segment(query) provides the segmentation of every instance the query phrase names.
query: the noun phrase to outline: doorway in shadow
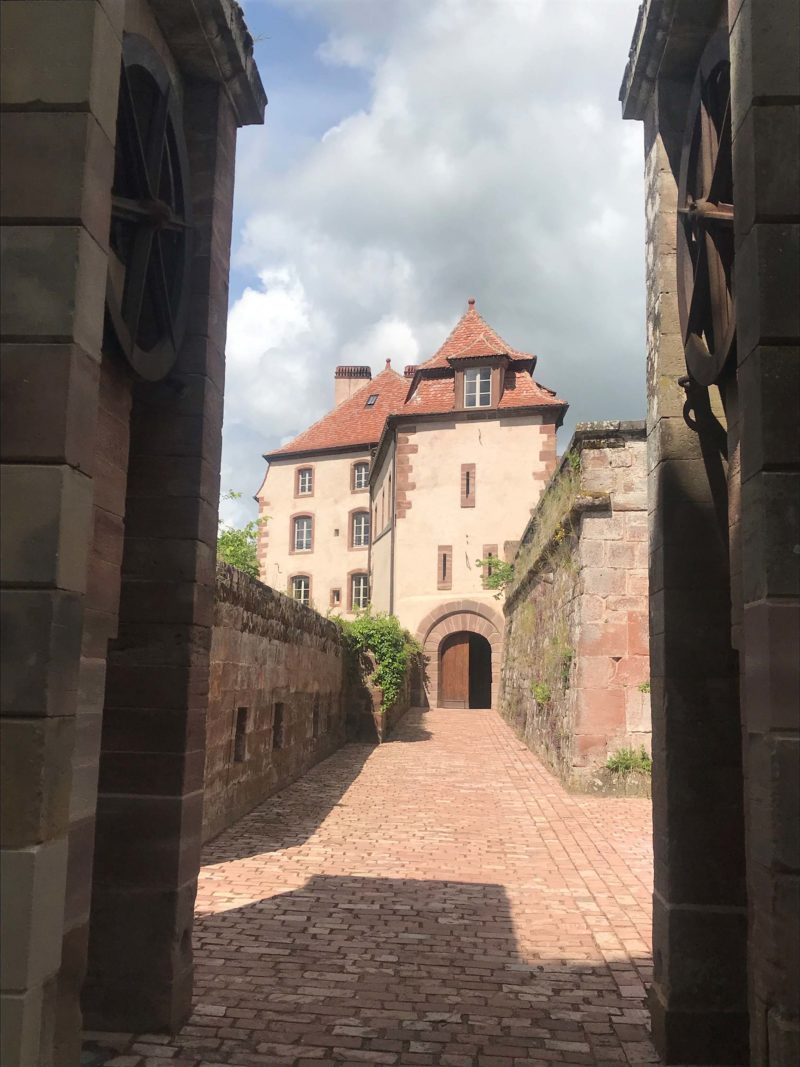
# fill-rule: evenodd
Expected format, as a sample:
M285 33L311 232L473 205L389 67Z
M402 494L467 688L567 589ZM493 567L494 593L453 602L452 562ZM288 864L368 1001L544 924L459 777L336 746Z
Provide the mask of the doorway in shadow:
M441 642L439 656L439 674L441 690L440 705L446 708L462 708L487 709L491 707L492 680L491 647L489 641L482 635L467 631L459 631L444 638Z

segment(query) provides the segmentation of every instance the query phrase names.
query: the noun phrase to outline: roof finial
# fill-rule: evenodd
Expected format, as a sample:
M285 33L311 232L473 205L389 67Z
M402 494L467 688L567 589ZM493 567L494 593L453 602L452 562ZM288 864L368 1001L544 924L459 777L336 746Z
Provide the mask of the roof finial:
M470 308L474 308L476 302L474 297L470 297L469 299L468 297L468 305Z
M391 366L391 358L387 358L385 362L386 369L389 369Z

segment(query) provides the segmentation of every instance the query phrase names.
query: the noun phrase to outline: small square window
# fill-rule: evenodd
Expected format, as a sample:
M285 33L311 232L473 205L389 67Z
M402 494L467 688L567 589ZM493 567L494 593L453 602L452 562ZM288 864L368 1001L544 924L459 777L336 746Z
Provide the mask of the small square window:
M368 408L374 406L378 398L378 394L370 394L367 399L365 405Z
M331 591L331 606L334 607L341 605L341 588L333 588Z

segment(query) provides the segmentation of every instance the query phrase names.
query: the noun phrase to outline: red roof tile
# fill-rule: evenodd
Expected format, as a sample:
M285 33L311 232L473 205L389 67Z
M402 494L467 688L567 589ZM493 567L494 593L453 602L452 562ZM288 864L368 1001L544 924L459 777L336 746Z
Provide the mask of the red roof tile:
M512 349L475 311L474 300L470 300L468 309L442 346L430 360L419 365L406 367L402 377L391 369L388 360L386 369L373 380L368 382L352 396L286 445L268 454L267 458L350 447L367 447L379 442L388 415L444 414L456 410L454 359L472 360L506 354L511 361L505 372L504 391L498 407L503 411L517 408L548 407L566 409L567 405L552 392L536 382L531 375L537 357ZM366 400L373 392L379 396L374 405L366 408Z
M387 417L402 407L408 391L408 381L391 369L387 362L386 369L367 383L349 398L287 444L269 453L267 459L300 452L322 451L334 448L369 446L378 442ZM377 394L377 399L372 407L365 407L367 399L373 394Z
M475 351L475 355L485 355L508 354L512 360L535 361L536 356L515 350L496 333L485 321L476 310L474 299L469 299L467 310L443 344L430 360L420 365L419 369L429 370L438 367L448 366L448 359L455 357L473 355L468 350L480 343L484 351Z
M555 393L537 384L527 371L509 368L506 372L504 382L504 391L498 406L499 410L545 406L566 408L565 402L559 399ZM455 411L454 374L445 376L421 377L418 381L412 395L403 407L402 412L410 415L447 413Z

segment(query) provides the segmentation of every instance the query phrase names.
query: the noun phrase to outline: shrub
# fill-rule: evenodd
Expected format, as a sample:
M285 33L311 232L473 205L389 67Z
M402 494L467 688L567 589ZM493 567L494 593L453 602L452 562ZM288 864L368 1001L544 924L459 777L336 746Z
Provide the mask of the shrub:
M650 774L652 770L652 760L643 746L638 749L628 748L619 749L608 757L606 764L607 769L618 774L624 774L636 771L641 773Z
M335 619L342 630L349 647L355 654L370 653L377 664L370 682L383 690L382 710L387 710L396 702L402 690L410 659L422 652L418 644L402 627L396 616L385 613L372 614L368 608L353 620Z
M255 578L259 579L259 567L257 555L258 534L261 525L266 521L266 516L246 523L242 528L226 526L220 520L216 548L218 560L233 566L239 570ZM235 500L242 498L242 493L231 490L222 495L221 500Z
M551 699L552 695L550 686L546 683L540 682L531 682L531 691L537 703L542 704L548 703Z

